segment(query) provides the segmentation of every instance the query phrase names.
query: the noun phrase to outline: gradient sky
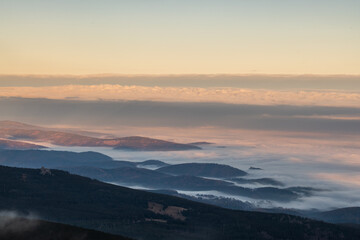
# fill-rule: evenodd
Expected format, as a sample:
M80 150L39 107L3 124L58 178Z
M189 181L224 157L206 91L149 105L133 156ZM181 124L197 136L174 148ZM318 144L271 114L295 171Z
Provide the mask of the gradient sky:
M175 74L198 73L211 74L220 73L319 74L360 74L360 1L356 0L293 0L256 0L252 1L228 0L152 0L88 0L84 1L76 0L0 0L0 74L85 74L108 73L135 74Z

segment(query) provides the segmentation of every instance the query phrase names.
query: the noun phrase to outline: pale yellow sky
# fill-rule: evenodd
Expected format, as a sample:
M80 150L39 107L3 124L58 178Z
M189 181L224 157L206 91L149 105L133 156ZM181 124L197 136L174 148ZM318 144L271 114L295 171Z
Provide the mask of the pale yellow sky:
M252 73L279 74L360 74L360 24L359 1L348 0L344 1L270 1L219 1L150 1L97 1L89 0L85 6L81 1L12 1L6 0L1 2L0 13L0 74L91 74L108 73L131 74L236 74Z

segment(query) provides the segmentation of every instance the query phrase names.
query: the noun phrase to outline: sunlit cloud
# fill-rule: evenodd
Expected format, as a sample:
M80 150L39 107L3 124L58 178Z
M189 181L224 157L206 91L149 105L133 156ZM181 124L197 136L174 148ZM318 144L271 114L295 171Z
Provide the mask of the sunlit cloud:
M130 86L105 84L106 85L89 85L91 86L77 85L56 86L48 87L0 87L0 97L46 98L51 99L67 99L90 100L128 100L151 101L174 102L214 102L236 104L271 105L286 105L309 106L332 106L359 107L360 97L360 92L330 91L283 91L254 89L232 88L209 88L187 87L160 87ZM348 118L353 118L353 116L345 116Z
M354 175L352 175L348 173L341 174L337 173L319 173L315 175L317 176L315 177L325 180L327 180L339 183L355 185L360 186L360 177L358 174Z

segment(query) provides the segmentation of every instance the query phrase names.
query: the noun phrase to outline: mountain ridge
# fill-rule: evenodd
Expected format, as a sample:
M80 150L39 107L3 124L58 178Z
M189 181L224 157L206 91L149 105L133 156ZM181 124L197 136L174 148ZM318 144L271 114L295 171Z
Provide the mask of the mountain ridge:
M0 139L0 149L4 149L9 150L9 149L22 150L39 149L43 149L46 148L45 146L19 141L4 139Z
M13 168L0 166L0 182L5 186L0 192L0 209L15 209L22 212L34 211L45 219L53 221L130 237L140 239L153 240L174 239L178 240L189 239L256 239L260 240L273 239L326 239L330 240L341 239L360 239L360 230L353 228L330 224L284 214L272 214L230 210L165 195L130 189L109 184L57 170L47 169L35 169ZM180 211L178 217L174 217L173 210Z
M4 138L12 140L28 140L46 142L56 145L63 146L72 146L95 147L111 147L115 149L121 150L144 151L171 151L194 150L200 150L201 148L195 145L178 143L146 137L134 136L118 138L106 139L86 136L78 134L61 131L56 131L52 129L48 129L18 122L6 121L0 121L0 138Z

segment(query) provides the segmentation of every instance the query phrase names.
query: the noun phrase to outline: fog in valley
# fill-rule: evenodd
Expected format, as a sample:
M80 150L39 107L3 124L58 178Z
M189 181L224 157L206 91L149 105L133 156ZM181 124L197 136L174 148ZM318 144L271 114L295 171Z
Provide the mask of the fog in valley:
M157 137L162 139L186 142L208 141L213 144L201 145L202 150L177 151L165 152L158 151L150 152L128 151L114 150L110 148L96 147L63 147L40 143L49 147L48 150L56 150L80 152L89 151L96 151L107 155L117 160L122 160L136 162L152 159L160 160L169 164L190 163L194 162L205 163L216 163L229 165L248 172L247 179L265 178L271 178L285 184L283 187L310 187L315 189L313 196L305 196L297 200L286 203L273 201L256 200L238 196L233 196L215 191L207 192L200 192L178 191L187 195L209 194L216 196L227 197L250 202L256 206L268 208L277 207L301 209L318 209L325 210L360 205L360 187L358 174L360 167L358 160L360 153L358 144L352 136L340 138L336 141L332 139L328 140L325 136L313 139L311 134L301 136L282 134L277 134L273 132L246 131L223 129L210 129L211 135L207 136L203 135L205 130L185 129L172 129L168 128L166 133L163 128L161 133L156 134L160 129L154 129L144 130L144 136ZM267 186L258 184L242 184L238 186L253 188ZM120 135L128 134L126 130L110 131ZM131 185L132 188L143 189L145 187ZM350 141L354 141L351 147L346 146ZM263 169L261 170L249 170L250 167ZM134 134L140 134L140 128L138 133L133 130ZM183 133L187 137L182 139ZM191 135L191 130L195 132Z
M105 154L115 159L136 162L153 159L172 164L197 162L226 164L248 172L247 179L270 178L283 183L284 187L309 187L314 188L313 194L287 203L272 201L257 200L215 192L179 192L187 195L208 194L248 201L259 207L278 207L302 209L330 209L360 205L360 180L358 174L360 167L360 110L355 102L359 99L358 84L351 91L351 84L357 83L357 77L351 77L301 77L302 90L298 88L299 81L291 81L291 77L277 78L273 76L265 78L224 76L208 77L201 76L139 77L107 77L105 83L111 85L98 85L96 77L74 78L65 78L71 85L56 78L45 79L33 77L30 86L26 81L29 77L1 77L9 81L3 81L0 90L0 120L11 120L94 137L109 138L132 136L148 137L181 143L206 142L211 144L199 145L202 150L176 151L124 151L101 147L65 147L39 142L50 150L60 150L80 152L93 151ZM253 188L267 186L253 183L242 183L241 186ZM50 96L57 87L63 95ZM16 92L31 94L26 97L16 97ZM234 102L228 102L227 94L233 94ZM76 92L81 98L70 98ZM135 94L136 101L132 99L130 92ZM249 170L250 166L263 170ZM131 87L122 84L138 84ZM129 186L142 189L145 186ZM330 95L333 101L326 101ZM244 90L238 86L249 87ZM266 80L274 83L267 85ZM299 96L305 96L304 102ZM153 100L154 96L161 96ZM310 88L309 81L313 83ZM323 84L326 79L327 85Z

